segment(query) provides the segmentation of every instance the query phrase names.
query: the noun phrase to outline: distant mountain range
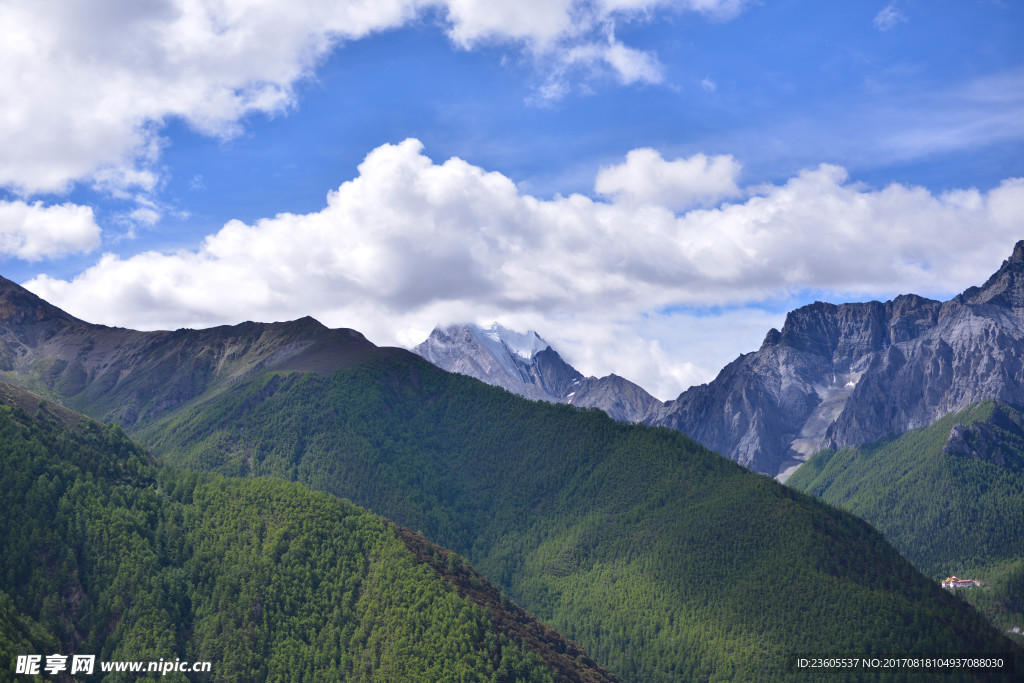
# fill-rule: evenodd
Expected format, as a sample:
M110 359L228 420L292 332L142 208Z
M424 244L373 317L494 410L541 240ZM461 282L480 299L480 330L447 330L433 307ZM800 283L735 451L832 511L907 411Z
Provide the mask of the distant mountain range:
M769 330L759 350L743 355L725 367L712 382L687 389L676 399L663 404L634 384L614 375L599 379L584 378L533 332L518 336L498 326L458 325L437 329L414 351L444 369L466 374L532 398L601 408L617 419L673 428L755 471L784 479L820 448L860 445L923 426L986 398L1024 404L1024 241L982 287L973 287L945 303L908 294L887 302L833 304L818 302L789 312L782 330ZM530 356L520 354L513 338L533 339Z
M709 384L692 387L664 405L635 384L616 375L585 378L534 332L516 333L499 326L454 325L437 329L413 351L443 369L468 375L532 399L600 408L616 419L677 429L752 470L784 479L817 449L862 444L920 427L986 398L1024 404L1024 242L1020 242L1004 265L982 287L973 287L945 303L907 294L885 303L812 304L790 312L781 331L769 331L760 349L730 362ZM250 323L199 330L144 332L86 324L0 277L0 369L20 383L43 394L52 393L71 407L127 425L143 424L180 405L220 392L235 382L266 370L306 369L325 373L395 349L379 349L354 330L330 330L311 318L282 323Z

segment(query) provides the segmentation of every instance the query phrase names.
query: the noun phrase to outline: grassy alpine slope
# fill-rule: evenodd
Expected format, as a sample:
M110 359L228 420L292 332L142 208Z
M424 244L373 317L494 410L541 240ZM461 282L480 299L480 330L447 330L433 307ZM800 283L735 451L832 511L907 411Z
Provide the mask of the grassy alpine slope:
M1013 406L988 400L899 437L859 447L818 453L792 475L787 484L860 516L882 531L898 550L925 573L937 579L952 575L982 579L989 585L985 589L964 591L963 596L980 607L1001 627L1024 626L1024 413Z
M409 548L408 532L347 502L276 479L242 480L182 471L158 464L116 426L104 426L5 385L5 405L0 406L0 615L0 654L11 664L17 654L95 654L98 660L172 660L212 661L213 674L201 680L608 680L576 647L501 599L478 602ZM480 590L497 595L482 578L463 567ZM496 626L515 621L519 632ZM165 680L184 680L183 674L170 674Z
M864 521L743 469L674 431L617 423L598 411L530 402L468 378L443 372L408 354L395 354L325 375L272 372L161 420L138 433L163 459L192 468L245 476L279 475L355 501L459 552L530 611L584 646L597 661L626 679L642 681L711 679L776 680L785 673L787 653L973 653L1005 651L1012 647L979 614L919 573Z

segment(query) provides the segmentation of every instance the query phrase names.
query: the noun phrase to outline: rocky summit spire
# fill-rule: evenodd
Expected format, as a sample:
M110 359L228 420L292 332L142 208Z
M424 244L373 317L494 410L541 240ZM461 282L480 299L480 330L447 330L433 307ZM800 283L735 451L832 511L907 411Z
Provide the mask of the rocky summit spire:
M973 287L965 291L962 296L967 303L974 304L991 304L1014 308L1024 308L1024 239L1017 242L1011 255L993 275L980 288Z

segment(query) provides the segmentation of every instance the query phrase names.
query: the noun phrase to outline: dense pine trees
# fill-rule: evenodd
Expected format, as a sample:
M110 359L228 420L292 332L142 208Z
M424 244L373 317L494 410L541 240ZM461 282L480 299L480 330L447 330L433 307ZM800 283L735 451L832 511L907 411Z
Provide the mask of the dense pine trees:
M581 644L599 662L629 680L732 679L777 680L792 652L983 652L1011 647L975 612L917 572L867 523L745 470L675 432L615 422L599 411L531 402L464 377L444 373L423 362L400 358L355 366L332 375L269 374L153 425L138 435L164 459L185 466L239 475L291 478L357 502L457 551L532 612Z
M283 680L553 680L552 670L537 656L495 629L491 610L468 600L427 563L419 562L387 522L337 498L273 478L244 480L196 474L158 465L117 428L82 420L69 428L67 411L48 410L43 404L32 418L23 409L0 406L0 593L0 650L6 666L19 654L95 654L98 660L203 660L212 662L213 680L240 681Z
M883 533L901 553L924 572L938 580L953 574L985 581L986 589L966 591L962 596L983 609L1001 628L1024 627L1024 411L1003 403L987 401L941 419L925 428L862 447L820 452L794 473L787 484L795 489L805 491L864 518Z

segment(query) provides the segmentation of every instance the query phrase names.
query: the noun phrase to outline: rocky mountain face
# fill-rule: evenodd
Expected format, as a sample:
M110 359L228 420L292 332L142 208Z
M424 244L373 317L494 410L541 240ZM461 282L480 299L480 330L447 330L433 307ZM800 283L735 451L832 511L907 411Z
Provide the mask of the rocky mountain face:
M46 302L14 283L0 277L0 369L9 380L44 395L61 399L66 405L106 421L116 421L130 428L200 396L214 393L260 371L297 369L325 373L382 352L355 330L331 330L309 317L294 321L268 324L249 322L200 330L185 329L145 332L85 323Z
M1024 240L1000 269L982 287L973 287L949 301L939 302L908 294L890 301L835 305L818 302L790 312L781 331L771 329L758 352L743 355L723 369L712 383L690 388L644 421L677 429L751 469L784 479L808 457L820 448L859 445L928 425L940 417L988 398L1020 404L1024 396Z
M615 419L631 422L640 422L662 403L637 385L614 374L601 378L585 377L566 362L536 332L518 333L493 323L485 327L463 324L435 328L428 339L414 348L414 352L440 368L473 377L530 399L600 408Z

